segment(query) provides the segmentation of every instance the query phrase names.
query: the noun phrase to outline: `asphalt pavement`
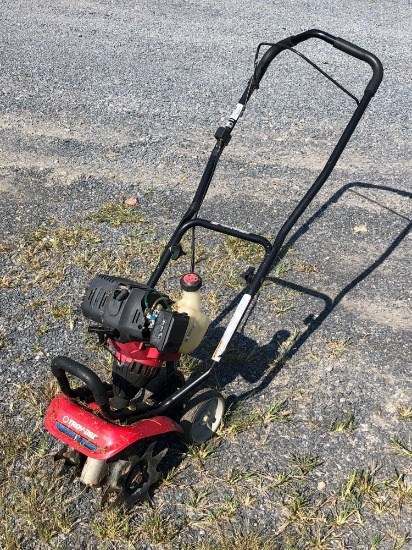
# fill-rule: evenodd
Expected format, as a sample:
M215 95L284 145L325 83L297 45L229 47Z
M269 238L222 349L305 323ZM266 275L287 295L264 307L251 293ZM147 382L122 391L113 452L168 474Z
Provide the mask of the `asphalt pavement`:
M412 408L410 235L411 213L411 66L410 29L412 6L409 0L284 2L265 0L190 1L72 0L3 0L1 9L0 64L0 243L2 260L0 270L0 373L3 417L14 429L33 430L36 424L17 388L39 388L49 374L50 358L61 353L90 361L91 353L84 341L85 326L78 309L89 274L78 258L88 251L118 251L132 231L129 225L98 224L89 217L103 205L136 196L145 221L142 243L160 248L190 202L215 141L214 132L232 113L253 71L254 53L259 42L273 42L315 27L361 46L379 56L384 68L384 79L331 177L289 237L282 268L264 289L236 343L240 359L224 363L216 382L230 400L242 403L246 411L265 409L277 399L287 403L294 422L260 426L223 439L216 459L204 464L209 475L221 479L231 467L274 475L292 455L318 456L322 464L311 486L315 491L336 490L350 472L376 468L383 480L398 470L411 485L411 456L395 453L394 438L412 450L410 423L401 413ZM324 165L355 107L355 102L292 52L284 52L274 61L239 122L224 153L202 212L204 216L248 231L255 230L273 236ZM298 48L359 98L372 74L369 66L314 38ZM342 535L346 548L368 548L373 533L382 532L382 548L396 548L389 534L395 530L410 545L410 508L395 517L372 516ZM88 511L97 498L87 492L70 508L77 524L46 542L38 532L20 540L22 547L78 547L91 548ZM32 263L33 242L73 227L98 237L95 242L76 242L79 252L58 245L49 270L58 272L59 258L66 262L60 278L42 276L45 265ZM263 494L255 494L251 505L230 517L230 528L245 524L280 538L285 516ZM219 318L213 326L217 340L230 317L218 314L240 292L224 274L229 254L208 273L208 262L199 263L206 292L218 297L219 308L206 307ZM180 518L190 482L182 480L179 488L158 491L164 517ZM171 547L202 548L208 530L193 523ZM133 275L149 279L151 265L140 246L125 267ZM355 416L355 429L347 436L331 437L333 420L351 412ZM74 307L74 325L49 313L53 305L62 301ZM284 342L294 342L283 368L272 368ZM100 547L122 548L128 545L108 536ZM176 289L179 267L164 283L166 289ZM167 548L166 542L147 541L140 548ZM188 476L201 489L201 475L197 470ZM215 241L206 239L202 246L214 251ZM48 453L57 445L48 438ZM279 538L279 548L286 548L286 539ZM215 488L223 499L225 486Z

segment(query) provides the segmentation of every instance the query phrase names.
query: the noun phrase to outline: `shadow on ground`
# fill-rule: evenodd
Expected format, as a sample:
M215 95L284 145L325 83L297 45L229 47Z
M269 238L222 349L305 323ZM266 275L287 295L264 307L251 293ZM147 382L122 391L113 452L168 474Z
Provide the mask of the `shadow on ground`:
M230 367L225 369L223 374L219 373L223 384L229 384L239 375L248 382L254 384L260 382L258 386L237 397L238 400L243 400L252 394L258 393L266 388L282 367L285 361L295 355L303 345L331 314L345 297L358 285L376 270L379 266L384 263L410 232L412 225L412 221L405 216L374 200L361 195L365 199L369 200L408 222L402 230L379 257L333 297L326 294L277 277L268 277L267 280L289 289L310 296L323 302L323 310L311 313L303 319L304 329L286 353L276 368L270 370L270 366L279 354L279 348L292 337L289 331L281 330L275 333L269 343L259 348L256 342L240 333L235 334L231 343L231 347L238 350L241 357L253 356L253 361L246 361L235 366L232 361ZM368 189L396 193L399 197L412 198L412 193L385 186L356 182L347 184L338 191L311 216L291 237L287 242L277 261L281 260L285 255L287 249L293 246L295 242L311 229L312 224L333 204L338 202L345 193L349 191ZM236 296L210 325L207 347L208 352L215 349L224 331L219 325L236 307L242 296L243 292ZM248 317L256 306L256 301L247 315ZM204 354L198 357L205 360ZM259 369L255 370L258 363Z
M294 356L306 342L334 311L344 298L386 261L407 236L412 226L411 220L380 202L361 194L362 189L393 193L401 198L412 199L412 194L395 188L367 183L355 182L344 186L319 208L304 224L299 227L286 243L285 251L307 232L311 230L311 226L332 205L340 200L344 194L350 191L379 206L407 223L381 254L367 267L344 287L333 297L323 293L277 277L268 277L268 280L286 288L317 299L324 305L321 311L312 312L302 320L304 328L288 348L283 347L291 338L291 333L286 330L277 331L266 345L259 347L256 341L240 333L235 334L228 350L236 350L236 354L229 362L224 355L222 361L226 368L221 368L218 373L219 384L224 388L240 376L254 387L239 395L230 395L227 399L227 406L234 406L263 391L272 381L280 371L287 360ZM198 357L204 360L211 355L222 337L224 330L219 324L237 307L243 293L239 293L211 324L206 345ZM168 467L177 467L182 460L186 449L183 444L175 443L173 447L172 459L168 463ZM246 318L250 315L256 305L255 301ZM233 360L236 356L244 358L237 362ZM278 257L278 261L282 259L286 252L284 252Z

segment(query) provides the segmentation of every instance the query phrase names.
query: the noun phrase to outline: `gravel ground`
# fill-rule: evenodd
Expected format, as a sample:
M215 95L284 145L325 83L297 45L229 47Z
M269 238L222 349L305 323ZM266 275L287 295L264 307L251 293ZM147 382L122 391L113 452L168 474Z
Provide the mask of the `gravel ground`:
M0 363L3 458L1 525L6 548L227 548L235 543L241 548L411 548L412 457L411 398L410 177L411 1L349 2L207 1L182 1L36 0L32 2L2 0L0 99L1 117L0 212L1 256ZM173 441L175 452L168 465L176 472L155 490L153 507L138 508L128 516L98 509L99 491L83 492L78 483L47 486L55 443L40 426L50 395L49 360L60 353L93 364L96 352L85 339L85 324L78 312L86 281L98 270L108 268L146 282L156 254L191 199L214 142L213 133L233 110L251 73L256 45L262 41L275 41L311 28L318 28L358 44L379 56L384 66L384 80L329 181L292 233L281 266L264 288L215 381L233 406L215 446L195 452ZM250 103L223 156L204 207L203 216L245 229L273 235L322 167L355 104L299 58L288 52L278 58ZM204 281L205 305L211 315L232 304L240 290L225 269L232 259L237 274L250 264L248 257L224 248L214 238L201 240L206 260L198 262ZM299 48L359 96L371 76L369 67L314 39ZM138 196L140 224L98 223L93 216L104 204L120 204L130 196ZM203 357L219 337L229 318L220 314L199 357ZM174 265L163 284L166 290L174 292L185 260ZM276 402L281 412L274 419L268 413ZM347 484L357 471L357 492Z

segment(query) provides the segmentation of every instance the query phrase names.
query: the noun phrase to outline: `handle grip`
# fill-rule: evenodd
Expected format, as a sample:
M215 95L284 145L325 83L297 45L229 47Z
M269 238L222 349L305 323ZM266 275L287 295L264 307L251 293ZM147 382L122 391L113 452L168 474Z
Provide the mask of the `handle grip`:
M312 29L296 35L292 36L280 41L269 48L262 57L255 71L255 80L259 83L273 59L282 51L295 46L298 44L311 38L318 38L332 45L336 48L344 52L369 64L373 71L373 75L365 90L373 96L378 88L383 77L383 69L382 64L376 56L370 52L352 43L317 29Z
M352 43L340 38L336 38L332 45L337 49L369 64L373 71L373 75L367 86L365 91L370 91L373 95L377 90L383 77L383 69L382 64L376 56L368 51Z
M64 356L59 356L52 360L51 369L53 374L56 378L59 385L63 393L70 398L76 397L76 393L70 386L66 373L68 373L82 381L92 393L95 401L105 415L110 416L110 409L108 395L104 384L98 376L86 366L74 360Z

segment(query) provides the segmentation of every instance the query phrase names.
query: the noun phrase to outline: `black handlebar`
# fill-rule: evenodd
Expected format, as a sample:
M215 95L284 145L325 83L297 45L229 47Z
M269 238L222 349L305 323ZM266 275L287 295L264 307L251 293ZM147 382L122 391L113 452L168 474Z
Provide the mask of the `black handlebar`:
M76 361L64 356L58 356L52 361L51 368L52 372L56 378L61 389L64 394L69 397L76 397L76 392L70 386L66 373L68 373L82 381L92 393L95 401L105 415L111 416L111 414L107 392L105 385L97 375L86 366Z
M368 51L357 46L341 38L337 38L333 44L334 47L344 52L369 64L373 71L373 76L367 86L365 91L370 91L374 96L383 78L383 69L382 64L376 56Z
M289 48L292 48L298 44L311 38L318 38L332 45L336 48L348 54L369 64L373 71L373 75L364 92L368 92L372 95L375 94L383 77L383 69L382 64L376 56L368 51L352 43L340 38L335 37L323 31L315 29L311 29L295 36L290 37L280 41L269 48L263 56L256 68L255 75L256 84L260 84L259 83L273 59L282 51Z

